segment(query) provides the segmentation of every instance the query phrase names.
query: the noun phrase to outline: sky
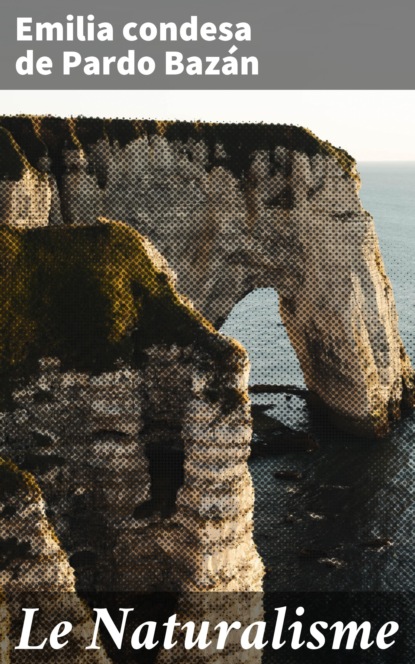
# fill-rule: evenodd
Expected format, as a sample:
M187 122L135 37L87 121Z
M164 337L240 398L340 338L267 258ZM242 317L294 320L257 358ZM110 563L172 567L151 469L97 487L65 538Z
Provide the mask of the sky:
M373 161L415 161L415 90L401 91L349 91L345 90L303 91L299 90L243 91L168 91L164 90L130 91L2 91L2 114L47 114L64 116L77 115L100 117L116 117L149 118L163 120L200 120L222 122L256 122L296 124L309 128L323 140L329 140L333 145L346 149L358 162Z

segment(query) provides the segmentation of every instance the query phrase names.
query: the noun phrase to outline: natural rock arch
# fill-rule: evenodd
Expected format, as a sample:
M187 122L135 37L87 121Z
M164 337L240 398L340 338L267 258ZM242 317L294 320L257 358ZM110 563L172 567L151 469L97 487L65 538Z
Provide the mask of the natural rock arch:
M298 357L308 389L329 408L339 424L354 432L380 436L388 430L390 421L399 417L403 407L413 405L413 373L399 334L392 288L385 272L371 215L364 211L359 200L359 179L354 161L347 153L317 139L310 132L297 127L273 125L211 125L199 123L169 123L43 118L5 118L0 122L18 143L23 165L10 190L16 199L16 187L24 187L23 175L34 168L48 170L38 182L48 181L51 200L48 217L39 223L67 223L82 224L101 215L126 221L152 240L177 274L177 287L218 328L236 303L254 288L273 287L279 294L281 316ZM20 210L17 226L24 223ZM42 188L41 201L44 209L45 194Z

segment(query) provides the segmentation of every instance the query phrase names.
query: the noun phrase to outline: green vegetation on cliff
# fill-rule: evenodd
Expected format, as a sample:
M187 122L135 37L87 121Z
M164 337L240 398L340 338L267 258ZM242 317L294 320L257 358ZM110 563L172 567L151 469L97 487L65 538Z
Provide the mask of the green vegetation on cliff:
M156 267L150 258L139 233L126 225L118 222L104 222L95 226L75 227L47 227L20 231L4 227L0 229L0 373L6 392L11 380L35 372L39 358L46 356L60 357L63 369L98 372L111 369L120 359L135 367L143 361L143 350L156 343L183 346L194 343L214 354L216 360L225 366L237 348L222 337L177 294L167 275Z
M257 151L268 151L270 156L270 168L279 168L274 152L279 145L291 151L305 152L309 157L319 154L335 158L345 173L351 177L355 177L355 160L344 150L321 140L308 129L293 125L286 125L257 123L220 123L142 120L88 118L82 117L67 119L48 117L17 116L0 118L0 125L10 131L31 163L35 167L42 150L46 148L52 161L52 170L57 178L59 186L63 166L62 149L77 149L81 147L86 151L100 140L108 140L111 145L116 141L122 147L140 137L149 139L155 135L165 136L169 141L176 141L186 145L189 141L204 142L208 147L208 171L217 165L227 168L238 178L244 178ZM216 148L219 144L223 146L227 157L216 157Z

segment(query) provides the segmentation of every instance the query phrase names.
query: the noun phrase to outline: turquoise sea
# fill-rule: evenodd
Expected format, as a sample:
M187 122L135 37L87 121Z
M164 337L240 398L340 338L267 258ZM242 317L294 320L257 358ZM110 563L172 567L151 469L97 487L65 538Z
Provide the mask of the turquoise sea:
M325 422L317 421L302 399L295 397L287 400L284 395L266 395L254 397L254 402L273 406L267 413L293 428L313 433L319 443L319 449L313 453L295 453L266 458L256 458L249 462L256 492L255 538L267 568L266 589L279 591L392 591L415 590L415 531L413 527L415 512L415 416L411 415L398 424L386 440L372 442L340 433ZM373 215L387 272L392 282L399 316L400 331L410 357L415 365L415 163L359 163L362 184L361 197L364 207ZM271 288L253 292L235 307L222 329L226 333L240 340L248 350L252 364L251 383L304 385L300 368L278 314L278 296ZM301 472L302 480L275 479L274 471Z

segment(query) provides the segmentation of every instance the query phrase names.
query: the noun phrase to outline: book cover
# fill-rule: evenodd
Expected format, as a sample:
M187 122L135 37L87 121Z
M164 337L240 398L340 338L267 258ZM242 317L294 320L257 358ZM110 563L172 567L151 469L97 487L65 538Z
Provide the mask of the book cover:
M205 3L61 2L19 0L1 8L0 41L0 502L0 662L194 663L411 662L413 647L413 588L414 288L415 130L411 64L413 7L398 1L398 8L376 2L270 1Z

